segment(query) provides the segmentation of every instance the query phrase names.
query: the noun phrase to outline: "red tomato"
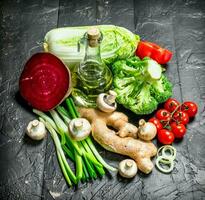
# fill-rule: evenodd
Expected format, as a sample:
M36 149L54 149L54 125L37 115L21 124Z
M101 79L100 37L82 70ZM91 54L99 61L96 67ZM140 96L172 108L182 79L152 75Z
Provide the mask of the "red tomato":
M178 123L175 122L171 123L171 126L170 124L173 133L174 133L175 138L183 138L183 136L184 136L186 132L186 128L185 125L181 124L176 124Z
M160 64L165 64L170 60L172 56L172 52L157 45L157 44L145 41L140 41L137 48L136 53L136 55L140 57L141 59L147 56L150 57L156 61Z
M159 109L156 114L156 118L160 120L160 121L163 120L161 121L166 121L170 120L171 116L170 112L165 109Z
M198 110L198 106L193 102L184 102L181 107L182 111L183 111L187 113L189 117L194 117L196 114Z
M173 118L175 120L179 123L181 123L185 125L189 122L189 117L187 113L182 111L178 111L174 113Z
M181 105L180 104L176 99L170 98L165 102L164 107L164 108L170 112L173 112L177 107L177 106Z
M157 132L159 132L159 130L163 129L163 127L159 120L157 118L153 117L154 118L150 118L149 121L149 122L153 123L156 127L157 128Z
M166 129L161 129L157 135L158 141L161 143L165 145L171 144L174 140L175 139L174 134L170 131Z

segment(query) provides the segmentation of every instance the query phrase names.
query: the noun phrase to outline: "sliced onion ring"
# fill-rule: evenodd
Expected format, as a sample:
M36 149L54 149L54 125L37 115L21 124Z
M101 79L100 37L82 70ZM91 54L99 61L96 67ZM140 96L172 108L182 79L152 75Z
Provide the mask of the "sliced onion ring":
M161 172L165 173L169 173L173 170L174 166L174 161L176 157L176 150L173 146L169 145L165 145L163 146L158 149L156 163L155 163L157 167ZM163 167L160 163L168 166L169 168L167 169L163 168Z
M165 145L159 148L157 153L157 157L161 155L165 158L172 159L173 161L176 157L176 150L173 146L169 145ZM171 154L169 154L165 152L169 152Z
M156 160L156 165L159 170L165 173L169 173L173 170L174 166L174 161L172 159L163 157L164 156L158 156ZM168 166L170 167L167 169L164 168L159 164L162 163Z

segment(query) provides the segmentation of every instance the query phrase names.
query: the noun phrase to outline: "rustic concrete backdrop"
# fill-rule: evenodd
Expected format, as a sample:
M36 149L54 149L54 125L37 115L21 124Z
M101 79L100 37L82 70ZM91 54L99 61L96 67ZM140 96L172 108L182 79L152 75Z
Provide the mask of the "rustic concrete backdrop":
M127 200L132 199L157 200L166 199L170 200L177 199L205 199L205 112L204 108L205 96L205 0L199 0L124 0L72 0L12 0L1 0L0 5L0 84L0 199L16 200L63 199L91 199L95 200L99 199L122 199ZM23 103L18 92L18 80L25 61L33 54L42 50L42 44L45 33L53 28L65 26L93 25L96 24L113 24L126 27L144 39L155 42L171 50L174 54L173 58L167 68L167 74L174 86L173 96L180 101L187 100L195 101L200 108L197 117L187 126L188 130L184 139L180 143L173 143L177 150L177 161L173 172L168 175L162 174L155 168L151 174L146 176L140 173L132 180L126 180L114 174L107 175L102 180L98 179L92 182L81 184L76 188L68 188L63 177L56 158L54 145L50 136L41 142L34 142L25 136L25 128L28 122L35 117L31 112L30 108ZM111 164L115 165L124 157L105 151L96 144L103 157ZM134 123L138 118L127 110L126 112Z

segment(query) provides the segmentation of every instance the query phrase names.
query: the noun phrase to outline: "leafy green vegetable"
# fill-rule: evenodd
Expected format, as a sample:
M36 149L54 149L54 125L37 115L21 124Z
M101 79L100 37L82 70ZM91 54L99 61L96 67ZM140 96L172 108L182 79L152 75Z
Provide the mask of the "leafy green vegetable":
M161 103L167 100L172 94L172 85L169 81L166 76L162 74L162 69L160 65L155 61L149 58L145 58L142 60L136 56L127 59L118 61L113 64L112 69L114 76L114 82L113 80L114 89L117 93L117 101L125 107L129 109L139 115L152 113L153 111L157 109L158 103Z
M54 54L63 60L68 66L71 69L77 64L81 61L84 55L83 51L78 52L78 43L83 36L86 31L91 27L89 26L85 26L81 27L69 27L53 29L46 34L44 41L44 47L45 51L48 51ZM124 59L128 57L133 56L138 44L139 40L140 40L139 36L134 34L125 28L111 25L100 25L96 27L98 27L103 35L103 39L101 45L101 56L103 60L106 64L110 64L119 59Z

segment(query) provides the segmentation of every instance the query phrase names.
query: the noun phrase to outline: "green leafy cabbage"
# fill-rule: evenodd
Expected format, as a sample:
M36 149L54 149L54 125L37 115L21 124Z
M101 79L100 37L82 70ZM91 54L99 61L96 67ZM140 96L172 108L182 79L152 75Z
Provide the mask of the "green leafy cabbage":
M45 51L51 52L63 60L68 67L72 69L72 67L80 62L83 58L84 54L83 47L81 49L78 53L78 43L83 36L86 31L91 27L89 26L84 26L82 27L69 27L53 29L46 34L44 41L44 47ZM133 56L138 44L139 40L140 40L139 36L134 34L125 28L112 25L100 25L96 27L98 27L103 35L103 39L101 45L101 56L103 60L106 64L110 64L117 60L121 59L125 59L129 57Z

